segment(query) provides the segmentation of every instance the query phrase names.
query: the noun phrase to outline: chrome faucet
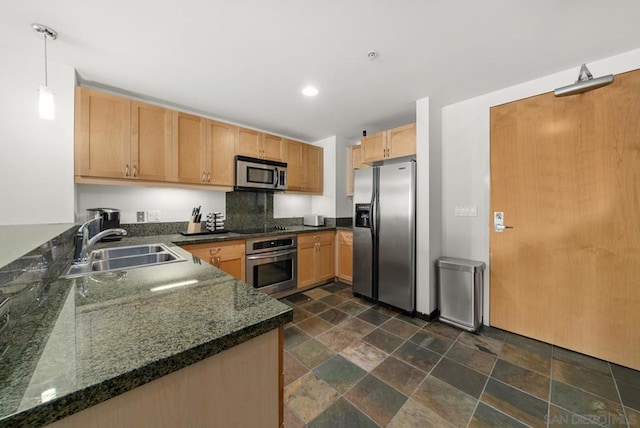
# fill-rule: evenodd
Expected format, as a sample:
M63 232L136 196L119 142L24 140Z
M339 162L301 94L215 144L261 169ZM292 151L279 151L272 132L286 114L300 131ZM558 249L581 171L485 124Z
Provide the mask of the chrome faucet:
M127 236L127 230L120 228L114 228L105 230L98 233L91 237L90 236L90 228L93 227L96 222L101 222L102 218L94 218L81 225L76 234L75 241L75 248L74 263L77 264L87 263L87 256L90 250L98 241L107 236L116 235L123 236Z

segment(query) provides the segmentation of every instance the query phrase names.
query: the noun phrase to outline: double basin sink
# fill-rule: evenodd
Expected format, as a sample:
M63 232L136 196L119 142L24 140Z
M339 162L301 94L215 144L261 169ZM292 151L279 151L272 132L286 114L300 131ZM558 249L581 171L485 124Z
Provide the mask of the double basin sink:
M164 244L152 244L122 247L110 248L95 250L91 252L86 263L70 265L60 278L70 278L77 277L89 274L157 265L187 260L172 250Z

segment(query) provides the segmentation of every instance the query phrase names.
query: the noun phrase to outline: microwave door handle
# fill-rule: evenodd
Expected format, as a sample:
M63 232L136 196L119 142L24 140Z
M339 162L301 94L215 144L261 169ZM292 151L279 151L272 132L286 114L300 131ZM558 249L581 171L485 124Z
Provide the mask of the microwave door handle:
M276 188L278 187L279 179L279 172L277 167L275 167L274 182L274 187Z

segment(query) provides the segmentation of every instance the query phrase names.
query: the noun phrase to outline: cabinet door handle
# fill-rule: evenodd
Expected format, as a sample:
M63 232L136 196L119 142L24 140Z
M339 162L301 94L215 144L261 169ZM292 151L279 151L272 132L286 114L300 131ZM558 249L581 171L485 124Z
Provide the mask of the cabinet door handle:
M210 248L210 254L213 255L218 254L221 249L222 248Z
M206 173L204 172L202 173L202 177L201 181L204 182L205 182Z
M133 177L137 177L137 165L134 164L133 167Z
M209 173L211 172L207 173L207 182L210 182L211 180L211 173Z
M130 165L126 164L125 169L125 176L128 177L129 177L130 172L129 170L129 166Z

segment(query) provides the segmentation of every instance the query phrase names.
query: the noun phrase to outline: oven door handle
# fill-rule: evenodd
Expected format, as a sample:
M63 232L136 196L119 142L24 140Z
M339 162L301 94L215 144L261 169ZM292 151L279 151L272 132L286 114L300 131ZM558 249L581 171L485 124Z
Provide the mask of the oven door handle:
M277 257L284 256L296 253L298 251L295 249L289 249L291 250L286 250L278 252L272 253L266 253L255 255L247 255L246 258L248 260L256 260L272 258Z

